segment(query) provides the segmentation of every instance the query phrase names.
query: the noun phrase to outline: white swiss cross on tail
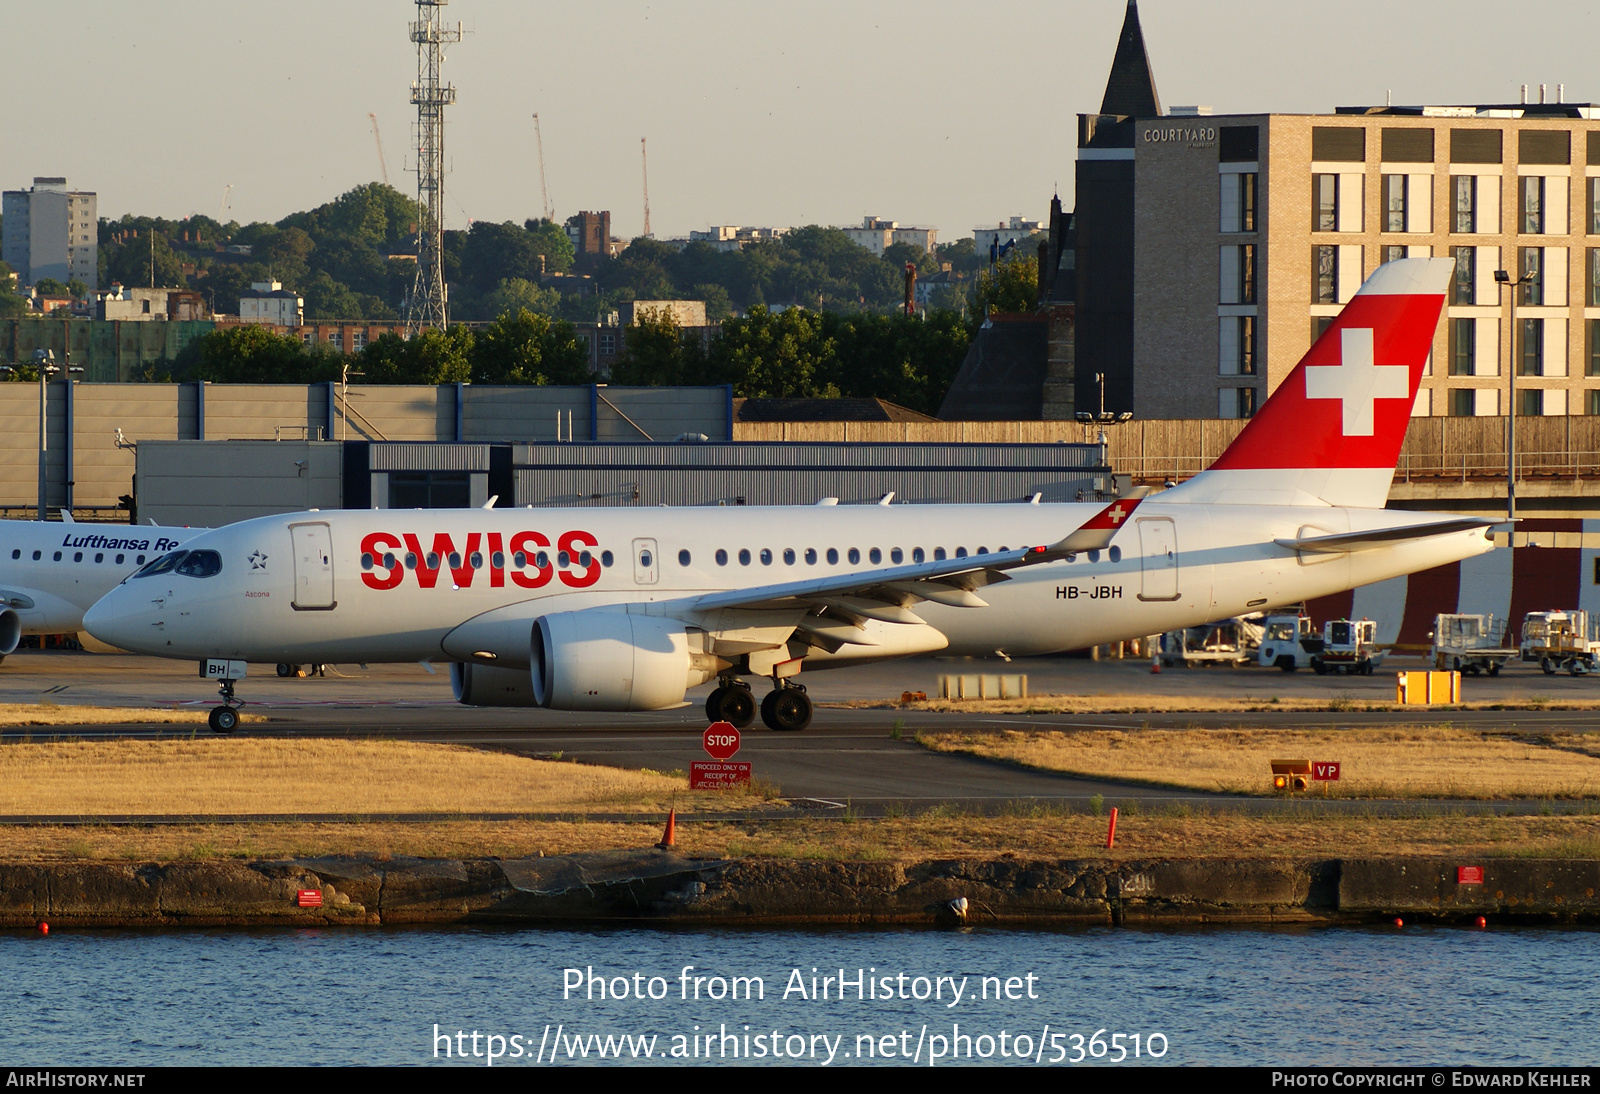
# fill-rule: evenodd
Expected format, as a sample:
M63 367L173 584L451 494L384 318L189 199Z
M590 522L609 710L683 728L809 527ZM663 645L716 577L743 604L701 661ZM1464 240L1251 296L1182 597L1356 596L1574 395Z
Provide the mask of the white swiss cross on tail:
M1341 329L1341 362L1336 366L1309 366L1304 369L1306 398L1311 399L1340 399L1342 404L1342 432L1344 436L1372 436L1374 432L1374 407L1377 399L1410 399L1410 369L1404 365L1379 365L1375 364L1372 327Z
M1381 508L1385 503L1426 363L1436 335L1447 288L1455 272L1451 258L1397 258L1377 268L1211 467L1173 490L1171 501Z

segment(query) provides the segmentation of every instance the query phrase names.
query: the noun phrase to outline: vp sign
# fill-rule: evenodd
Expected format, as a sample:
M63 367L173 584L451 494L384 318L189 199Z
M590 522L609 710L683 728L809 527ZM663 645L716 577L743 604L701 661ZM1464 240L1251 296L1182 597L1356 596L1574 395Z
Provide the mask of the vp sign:
M728 761L739 752L741 741L739 730L729 722L720 721L712 724L706 729L703 739L704 750L713 760Z

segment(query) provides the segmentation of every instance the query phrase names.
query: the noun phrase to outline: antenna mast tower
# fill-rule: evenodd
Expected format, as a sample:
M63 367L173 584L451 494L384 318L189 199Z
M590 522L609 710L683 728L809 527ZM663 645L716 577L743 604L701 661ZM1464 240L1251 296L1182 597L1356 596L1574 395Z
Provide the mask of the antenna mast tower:
M651 223L648 190L648 174L646 138L641 137L641 159L642 163L644 218L643 234L645 238L652 238Z
M410 24L410 37L417 45L417 77L411 88L411 102L417 106L416 153L418 219L417 232L417 271L407 310L406 337L413 337L426 328L447 328L447 293L442 262L442 234L444 186L444 108L455 103L456 93L454 86L440 81L445 45L462 41L460 23L453 30L442 25L440 10L449 0L415 0L418 18Z
M554 211L549 200L545 169L545 163L542 145L542 133L540 129L539 115L535 112L532 116L535 127L540 171L544 218L553 222L554 218Z

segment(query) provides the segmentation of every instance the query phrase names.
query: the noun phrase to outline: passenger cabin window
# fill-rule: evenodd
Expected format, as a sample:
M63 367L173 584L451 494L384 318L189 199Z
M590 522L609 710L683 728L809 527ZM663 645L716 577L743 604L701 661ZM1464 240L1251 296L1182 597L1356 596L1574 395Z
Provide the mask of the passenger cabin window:
M681 549L678 554L678 559L680 566L687 567L691 564L691 554L689 550L685 549Z
M818 560L818 553L815 548L806 548L804 555L804 560L807 565L815 565Z
M12 558L16 560L20 559L21 555L21 549L14 549L12 553Z
M882 552L876 547L869 550L869 561L875 565L880 564L882 560Z
M826 559L829 565L837 565L839 560L839 554L836 548L828 548L826 555ZM37 559L37 552L35 556Z
M746 566L750 565L752 556L748 549L740 549L738 555L738 559L741 565Z
M783 552L783 560L786 565L794 565L796 561L796 552L791 548L786 548Z
M849 548L847 555L848 562L853 565L859 564L861 556L858 548Z
M607 550L601 553L601 565L606 568L611 568L614 563L614 556L611 551ZM647 567L651 565L651 557L650 552L645 551L641 553L640 561L642 565Z
M726 549L718 549L715 553L714 558L718 566L726 566L728 562L728 555Z

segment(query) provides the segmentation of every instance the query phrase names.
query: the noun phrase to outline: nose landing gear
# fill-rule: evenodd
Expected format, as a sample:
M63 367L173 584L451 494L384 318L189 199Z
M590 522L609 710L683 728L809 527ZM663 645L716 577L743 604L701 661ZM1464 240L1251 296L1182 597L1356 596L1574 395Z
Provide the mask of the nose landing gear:
M234 695L234 680L224 679L219 682L219 692L223 705L213 708L209 715L208 722L211 729L216 732L225 734L233 732L239 723L238 705L241 705Z

